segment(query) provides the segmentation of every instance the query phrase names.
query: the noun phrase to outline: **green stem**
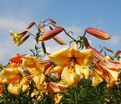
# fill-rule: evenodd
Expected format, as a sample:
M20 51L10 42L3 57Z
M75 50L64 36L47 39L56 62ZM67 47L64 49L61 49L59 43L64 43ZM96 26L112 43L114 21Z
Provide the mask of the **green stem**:
M85 30L83 35L82 38L84 38L86 34L86 30Z
M28 31L28 32L31 36L36 37L36 36L32 34L32 33Z
M67 32L64 28L64 31L68 37L69 36L73 41L77 42L76 39L75 39L68 33Z
M73 104L78 104L78 93L77 95L78 91L77 93L77 88L74 88L75 99L75 103Z

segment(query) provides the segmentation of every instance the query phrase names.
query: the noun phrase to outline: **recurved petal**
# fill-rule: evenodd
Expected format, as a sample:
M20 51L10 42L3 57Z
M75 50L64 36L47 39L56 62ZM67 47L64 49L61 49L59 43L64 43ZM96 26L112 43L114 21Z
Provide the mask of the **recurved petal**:
M64 49L54 52L48 56L52 61L53 62L58 65L63 65L66 64L70 59L68 58L73 56L72 55L69 50L68 48L64 48Z
M95 87L96 86L98 86L102 81L103 83L103 79L95 70L95 68L92 73L92 77L93 75L92 80L92 84L91 85Z
M90 74L90 70L88 66L86 66L82 69L81 70L82 75L86 78L84 79L88 79Z
M98 63L102 66L104 66L108 68L117 69L121 68L121 63L117 61L115 61L111 60L113 61L108 60L110 61L102 62Z
M17 63L21 63L22 61L23 55L16 54L16 56L10 57L9 60L10 62Z
M9 93L16 95L18 95L23 92L24 92L28 89L28 85L21 85L17 83L18 84L13 84L11 83L9 84L7 89Z
M108 71L115 80L116 81L117 81L120 74L119 70L115 69L111 70L107 68L106 70Z
M52 88L53 91L56 92L60 92L64 91L64 87L60 84L53 82L49 82L49 87Z
M81 72L82 66L81 66L77 64L75 66L75 73L79 75L81 74Z
M7 89L9 93L16 95L19 95L21 91L21 86L20 88L19 84L14 84L16 85L9 83L11 84L9 84Z
M87 59L90 59L88 58L89 56L88 55L92 54L92 50L91 49L87 49L87 50L81 50L80 52L79 51L75 51L74 54L75 55L76 59L77 62L81 65L81 64L84 64L84 60L85 60L86 56L87 58L85 62L87 61ZM92 58L90 57L90 58ZM88 56L88 57L87 56Z
M73 86L75 83L74 76L74 72L70 69L67 67L66 66L63 70L62 75L61 73L61 77L62 81L66 84L65 85L69 86Z
M16 78L19 74L19 72L16 67L15 69L12 68L5 68L4 70L3 68L2 74L5 78L9 79Z
M63 96L64 95L59 93L55 95L54 94L54 99L55 103L53 104L60 104L60 102Z
M92 53L88 55L87 55L84 61L84 65L90 65L94 58L93 54Z
M81 50L80 53L86 56L92 53L92 50L91 49L87 49L85 50Z
M54 73L62 71L63 67L59 66L57 66L53 68L52 72Z
M33 77L33 81L34 81L36 87L38 90L42 89L43 86L44 86L45 76L43 74L37 75ZM43 85L43 86L42 86Z

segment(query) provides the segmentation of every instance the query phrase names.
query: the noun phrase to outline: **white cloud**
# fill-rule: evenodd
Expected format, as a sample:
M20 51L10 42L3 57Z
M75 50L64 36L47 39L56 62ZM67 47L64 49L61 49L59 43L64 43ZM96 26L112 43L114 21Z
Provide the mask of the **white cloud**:
M121 36L117 35L113 35L115 36L112 36L110 40L109 39L109 43L112 45L116 45L114 46L119 45L121 44Z
M6 18L0 17L0 29L2 29L6 31L7 29L7 31L11 29L14 30L18 31L24 29L26 25L26 21L25 23L24 21L13 18L14 17Z
M0 61L1 59L2 60L7 52L7 49L6 48L2 48L2 51L0 51ZM1 61L0 62L1 64Z

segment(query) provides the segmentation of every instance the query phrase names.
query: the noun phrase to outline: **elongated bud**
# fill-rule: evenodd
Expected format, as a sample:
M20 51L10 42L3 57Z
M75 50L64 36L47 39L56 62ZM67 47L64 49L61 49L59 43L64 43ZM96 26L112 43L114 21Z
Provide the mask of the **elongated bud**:
M59 92L62 91L60 92L64 91L64 88L61 84L53 82L49 82L49 87L52 88L53 91L55 92Z
M45 31L45 29L44 28L40 28L40 32L44 33Z
M57 26L56 22L52 19L48 19L50 20L50 24L54 26L54 27L58 27Z
M24 35L29 31L21 31L23 32L16 33L19 35Z
M92 49L93 55L98 59L102 61L104 61L104 56L99 52L97 50L90 46L89 48L88 46L88 49Z
M86 48L90 47L90 45L88 39L85 37L83 37L84 44Z
M119 50L113 55L113 59L114 58L118 57L121 53L121 51Z
M52 19L49 18L50 22L56 24L56 22Z
M103 48L107 51L113 53L113 52L110 48L104 47Z
M35 22L31 22L27 27L26 29L30 29L34 24L35 26Z
M42 49L44 53L45 54L46 54L46 50L44 42L42 41L41 43Z
M97 38L104 40L110 39L110 35L98 29L89 27L89 28L86 29L86 32L96 37Z
M104 56L102 54L92 47L90 45L87 38L85 37L83 37L83 40L86 48L88 49L92 49L93 55L98 59L102 61L104 60Z
M29 38L30 35L29 34L25 36L18 42L18 47L20 45Z
M48 62L44 68L44 72L53 64L50 62Z
M45 33L41 36L39 38L40 41L44 41L48 40L52 38L64 30L64 28L60 27L58 27Z
M100 61L99 64L101 66L105 66L106 68L119 69L121 68L121 63L113 60L109 60L105 62Z
M66 43L58 37L56 36L52 38L54 39L54 40L61 45L66 45Z

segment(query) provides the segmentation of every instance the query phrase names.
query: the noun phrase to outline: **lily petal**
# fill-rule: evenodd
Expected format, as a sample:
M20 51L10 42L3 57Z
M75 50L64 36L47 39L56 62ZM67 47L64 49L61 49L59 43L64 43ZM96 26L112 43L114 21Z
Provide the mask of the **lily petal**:
M103 78L94 70L93 69L92 76L93 74L92 81L92 86L95 86L93 87L98 86L102 81L103 83Z
M70 59L68 58L73 56L72 55L69 50L68 48L64 48L64 49L54 52L48 56L52 61L53 62L58 65L63 65L66 64Z
M64 81L66 85L69 86L73 86L75 83L74 76L74 72L73 74L72 70L68 69L68 67L65 67L62 72L61 76L63 83Z

